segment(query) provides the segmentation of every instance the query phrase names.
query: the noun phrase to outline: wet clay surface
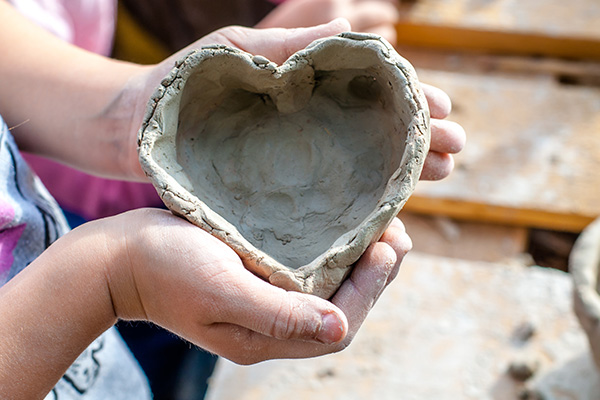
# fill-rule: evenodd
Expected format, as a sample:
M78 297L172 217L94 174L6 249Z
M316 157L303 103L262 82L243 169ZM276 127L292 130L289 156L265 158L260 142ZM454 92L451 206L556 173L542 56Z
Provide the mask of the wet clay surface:
M404 141L387 134L394 131L394 122L387 118L386 109L380 106L381 98L365 99L362 92L339 99L328 95L334 85L349 84L353 75L347 72L334 77L324 76L315 79L313 95L302 111L280 114L271 98L247 91L232 90L222 104L203 121L194 123L191 118L180 118L187 122L179 130L178 159L182 165L207 163L209 168L189 169L188 176L203 193L203 201L212 209L235 224L240 233L255 246L291 268L297 268L309 263L332 246L336 239L359 225L375 207L403 152ZM406 129L402 120L396 123L399 133ZM196 111L185 108L180 113L199 115ZM197 135L199 128L204 134Z

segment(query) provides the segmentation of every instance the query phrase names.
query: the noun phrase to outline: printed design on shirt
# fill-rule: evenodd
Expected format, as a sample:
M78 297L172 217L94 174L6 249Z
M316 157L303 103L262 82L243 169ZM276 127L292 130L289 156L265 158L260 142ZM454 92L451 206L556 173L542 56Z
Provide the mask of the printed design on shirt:
M58 397L57 392L55 387L44 399L45 400L58 400Z
M4 282L14 261L14 257L13 252L16 247L26 225L24 224L20 224L16 226L9 226L14 221L15 215L14 210L10 204L0 199L0 282Z
M104 341L103 337L100 337L91 344L74 362L62 378L65 381L80 394L84 394L93 386L97 379L100 372L100 364L95 354L104 348Z
M10 145L6 147L10 155L13 168L15 172L15 176L14 180L15 188L23 200L33 203L37 210L41 215L44 225L44 248L47 248L52 242L60 237L60 234L58 224L51 208L45 199L40 196L38 198L28 197L24 195L21 185L22 173L21 175L20 166L17 162L17 157ZM33 182L27 182L31 185L36 185L35 178Z
M104 348L104 340L101 336L91 344L75 361L67 371L63 377L63 380L67 381L78 393L83 394L93 386L97 379L100 372L100 364L95 354Z

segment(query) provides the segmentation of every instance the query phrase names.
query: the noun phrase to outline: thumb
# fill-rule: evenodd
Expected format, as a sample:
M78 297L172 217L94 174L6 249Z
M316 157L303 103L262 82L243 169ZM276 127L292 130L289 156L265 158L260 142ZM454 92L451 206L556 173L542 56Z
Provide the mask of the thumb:
M236 26L221 29L203 38L213 42L229 44L254 55L261 55L278 64L281 64L295 52L304 48L313 41L320 38L331 36L350 30L350 24L345 18L337 18L325 24L304 28L287 29L281 28L259 29L255 29Z
M329 344L338 343L344 339L348 331L348 322L344 313L336 306L328 301L312 295L296 292L288 292L272 285L252 275L239 282L236 288L228 293L223 293L233 307L227 307L227 315L222 315L223 322L235 324L270 337L285 340L294 339Z
M277 309L271 308L271 317L262 325L271 332L265 332L278 339L296 339L319 342L326 344L333 344L342 341L346 336L348 329L348 322L345 314L330 302L311 295L294 292L286 292Z

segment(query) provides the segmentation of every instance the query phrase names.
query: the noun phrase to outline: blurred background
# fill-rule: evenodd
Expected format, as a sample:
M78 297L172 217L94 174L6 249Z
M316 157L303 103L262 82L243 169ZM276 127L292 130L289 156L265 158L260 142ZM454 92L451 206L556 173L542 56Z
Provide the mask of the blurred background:
M587 225L600 215L600 2L596 0L417 0L400 2L400 18L396 23L397 50L415 66L421 81L440 87L452 97L453 109L449 119L460 123L467 132L467 146L456 158L455 172L442 182L421 182L400 216L413 240L414 249L407 257L396 280L383 295L352 345L341 353L312 360L272 361L244 368L219 359L209 387L208 399L553 399L600 400L600 374L593 363L588 341L572 310L573 285L569 272L569 258L575 241ZM124 0L120 5L115 57L146 63L157 61L203 34L228 23L252 25L274 7L245 7L252 2L236 1L221 14L216 10L210 20L195 24L203 16L190 8L184 12L186 0L172 2ZM198 1L208 7L218 2Z

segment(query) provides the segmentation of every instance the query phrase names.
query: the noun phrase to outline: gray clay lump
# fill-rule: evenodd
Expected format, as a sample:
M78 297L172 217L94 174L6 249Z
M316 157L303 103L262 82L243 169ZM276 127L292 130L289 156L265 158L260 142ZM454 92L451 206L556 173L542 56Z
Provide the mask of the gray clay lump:
M151 99L140 133L139 152L141 164L165 203L172 211L213 234L234 249L251 271L280 287L314 294L327 298L333 294L367 246L378 239L413 191L429 147L429 118L428 109L413 69L379 36L348 33L314 42L279 66L262 57L224 46L214 46L194 51L181 58Z

